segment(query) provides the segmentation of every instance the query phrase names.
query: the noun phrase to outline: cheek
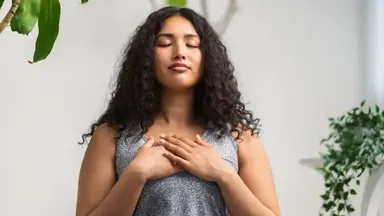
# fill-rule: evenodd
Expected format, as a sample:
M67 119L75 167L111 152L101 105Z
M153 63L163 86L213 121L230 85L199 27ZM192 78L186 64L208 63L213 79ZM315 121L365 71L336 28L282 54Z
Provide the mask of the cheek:
M165 54L158 50L155 50L154 53L154 64L155 70L162 68L162 65L166 64L164 56L164 55Z
M202 52L199 52L197 53L193 55L192 54L191 60L193 63L196 69L200 70L202 69L203 61L203 57Z

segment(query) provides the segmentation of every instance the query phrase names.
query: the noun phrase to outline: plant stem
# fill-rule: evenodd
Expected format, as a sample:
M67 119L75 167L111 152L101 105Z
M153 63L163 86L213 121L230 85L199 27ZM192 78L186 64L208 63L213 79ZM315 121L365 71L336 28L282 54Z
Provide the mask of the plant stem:
M219 35L225 34L224 33L228 27L231 20L232 20L233 16L238 9L238 0L230 0L229 4L226 11L224 15L225 16L221 18L221 20L214 24L215 28Z
M154 11L158 9L158 7L155 0L149 0L149 1L151 5L151 10Z
M12 5L10 9L3 19L0 24L0 33L8 26L16 12L20 4L21 0L12 0Z
M210 17L209 17L207 5L207 1L205 0L201 0L200 2L202 10L202 14L208 21Z

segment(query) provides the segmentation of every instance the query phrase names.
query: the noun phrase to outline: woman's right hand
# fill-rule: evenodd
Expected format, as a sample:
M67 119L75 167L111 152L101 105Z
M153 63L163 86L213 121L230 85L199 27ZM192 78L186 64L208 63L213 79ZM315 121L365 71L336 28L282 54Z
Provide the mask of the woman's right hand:
M164 154L167 150L161 145L157 145L153 146L155 143L155 139L151 136L139 149L135 157L131 163L130 166L140 173L146 181L150 180L154 180L164 178L180 172L184 170L184 169L177 165L174 165L169 159L164 156Z

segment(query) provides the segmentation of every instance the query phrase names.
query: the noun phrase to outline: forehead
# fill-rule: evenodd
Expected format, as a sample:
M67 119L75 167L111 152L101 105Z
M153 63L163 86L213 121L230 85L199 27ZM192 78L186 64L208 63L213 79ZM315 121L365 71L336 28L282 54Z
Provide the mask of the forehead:
M193 25L190 21L185 18L181 16L177 15L169 18L165 20L159 33L160 34L167 33L165 34L181 35L192 34L197 35L196 31Z

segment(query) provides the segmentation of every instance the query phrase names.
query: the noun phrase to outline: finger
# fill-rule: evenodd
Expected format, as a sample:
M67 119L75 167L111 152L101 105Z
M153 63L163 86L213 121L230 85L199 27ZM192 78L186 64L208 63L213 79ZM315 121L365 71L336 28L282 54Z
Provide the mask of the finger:
M161 139L160 142L160 144L166 148L166 149L174 154L175 154L183 158L188 159L189 154L186 150L179 146L175 144L169 142L164 139Z
M148 147L152 147L152 146L155 142L155 141L154 137L149 137L149 138L143 145L143 147L148 148Z
M168 142L172 144L176 145L182 148L188 152L190 153L192 149L191 150L191 146L187 144L183 141L179 139L175 138L174 138L171 136L165 136L163 139Z
M173 168L175 171L177 170L181 171L179 170L184 170L182 169L184 168L175 162L169 159L170 163L171 163Z
M180 172L184 170L182 166L175 166L174 165L173 170L175 173Z
M191 140L184 137L178 136L179 135L174 135L171 137L179 140L192 147L196 147L197 145L196 143Z
M174 163L178 164L178 166L183 167L187 167L189 164L190 163L186 160L176 155L171 152L168 151L163 154L163 155L173 162ZM177 166L174 167L177 169Z
M211 146L211 145L204 141L198 133L196 136L196 143L202 146L208 146L206 147L210 146Z
M172 165L172 169L174 173L177 173L182 171L185 169L183 167L178 165L174 165L173 167ZM170 158L169 160L171 161Z

